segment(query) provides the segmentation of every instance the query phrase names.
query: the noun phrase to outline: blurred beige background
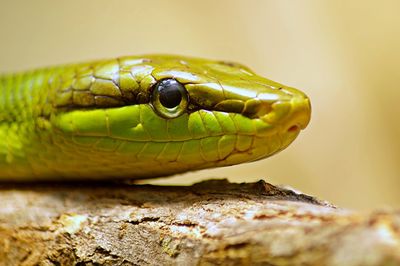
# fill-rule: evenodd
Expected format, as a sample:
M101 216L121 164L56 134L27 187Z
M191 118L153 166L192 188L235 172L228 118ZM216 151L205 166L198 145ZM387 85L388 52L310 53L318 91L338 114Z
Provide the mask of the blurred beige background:
M340 206L366 210L382 206L400 207L400 121L398 117L400 110L400 15L400 1L351 1L289 0L266 1L262 0L224 1L205 0L199 1L132 1L81 0L65 1L40 0L30 1L0 0L0 72L21 70L48 65L124 55L150 53L172 53L237 61L248 65L258 73L285 84L300 88L310 96L313 106L313 115L311 124L287 150L271 158L250 164L186 174L172 178L153 181L158 184L188 184L210 177L228 177L232 181L253 181L263 178L275 184L286 184L305 192L330 201Z

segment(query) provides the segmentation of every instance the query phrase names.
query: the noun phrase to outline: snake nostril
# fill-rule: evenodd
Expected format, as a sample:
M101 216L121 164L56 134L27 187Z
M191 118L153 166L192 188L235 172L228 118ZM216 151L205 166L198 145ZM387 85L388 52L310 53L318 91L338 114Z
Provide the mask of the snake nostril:
M287 131L290 133L299 131L300 129L301 128L297 125L292 125L294 126L289 127Z

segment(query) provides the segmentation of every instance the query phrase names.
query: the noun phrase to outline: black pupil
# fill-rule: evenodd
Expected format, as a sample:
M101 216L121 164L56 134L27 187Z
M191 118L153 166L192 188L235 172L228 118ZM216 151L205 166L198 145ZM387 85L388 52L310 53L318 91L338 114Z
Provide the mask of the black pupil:
M173 108L179 105L182 99L182 96L181 91L183 90L183 86L175 80L170 79L172 80L165 80L159 83L158 88L157 87L159 94L159 100L162 105L167 108Z

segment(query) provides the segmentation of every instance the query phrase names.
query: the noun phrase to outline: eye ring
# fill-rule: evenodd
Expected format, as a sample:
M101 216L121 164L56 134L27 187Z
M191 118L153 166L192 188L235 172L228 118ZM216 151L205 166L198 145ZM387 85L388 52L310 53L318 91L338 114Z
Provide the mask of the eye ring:
M152 93L152 105L157 113L161 116L165 118L175 118L183 114L187 109L188 104L189 100L188 98L188 94L184 86L176 80L171 78L167 79L164 79L158 82L155 86Z

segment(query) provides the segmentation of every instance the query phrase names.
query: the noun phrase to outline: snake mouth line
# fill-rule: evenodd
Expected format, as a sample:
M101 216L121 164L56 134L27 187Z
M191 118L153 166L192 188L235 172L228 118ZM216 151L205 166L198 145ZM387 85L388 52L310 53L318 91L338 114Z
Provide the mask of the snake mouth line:
M84 138L89 138L108 139L118 141L136 142L149 143L167 143L174 142L178 143L181 142L185 142L193 140L202 140L210 138L222 137L227 136L248 137L260 138L261 139L275 135L276 134L270 134L270 136L256 134L234 133L223 133L216 135L217 134L202 137L198 137L188 138L176 140L138 140L127 138L120 137L116 136L95 136L85 135L73 134L72 139L83 137ZM76 141L75 140L76 144L81 144L82 146L86 146ZM296 131L290 131L291 133Z
M200 139L195 139L184 141L179 141L181 144L179 154L183 149L183 145L188 142L195 141L199 141L199 155L202 161L193 161L193 164L197 165L210 164L208 163L231 165L230 161L232 156L246 156L241 159L242 162L247 161L256 161L270 156L279 152L290 144L297 136L297 134L289 136L289 137L284 134L277 134L268 138L255 136L245 136L250 138L250 142L246 148L243 148L243 144L240 144L239 134L236 139L234 137L232 150L224 155L220 155L218 159L209 159L203 150L204 148L201 141L208 138L207 137ZM98 147L96 147L98 143L102 141L103 138L97 141L90 146L85 147L90 149L97 148L98 151L108 153L113 153L116 155L132 156L137 160L141 160L142 153L147 158L146 150L154 144L163 145L157 154L154 154L154 161L164 164L173 162L187 164L184 160L175 158L176 159L165 160L162 155L168 148L168 143L171 144L171 142L144 142L140 149L133 154L121 152L120 147L124 148L125 144L135 142L133 141L129 141L119 142L115 148L111 150L103 150ZM217 137L219 141L226 137L233 136L231 135L224 135ZM215 149L220 153L219 149Z

